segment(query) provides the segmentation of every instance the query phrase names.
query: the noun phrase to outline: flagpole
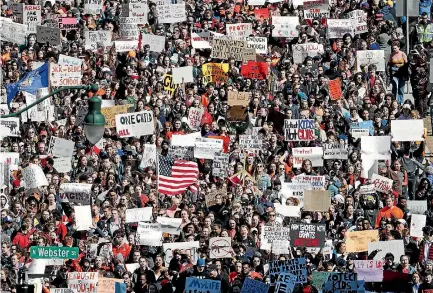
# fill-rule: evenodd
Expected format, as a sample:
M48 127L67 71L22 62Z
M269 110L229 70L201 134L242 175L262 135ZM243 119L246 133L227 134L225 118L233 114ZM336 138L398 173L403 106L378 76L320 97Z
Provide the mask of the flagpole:
M156 160L155 164L156 166L156 185L157 199L157 203L158 215L160 210L160 205L159 182L159 155L157 151L156 152Z

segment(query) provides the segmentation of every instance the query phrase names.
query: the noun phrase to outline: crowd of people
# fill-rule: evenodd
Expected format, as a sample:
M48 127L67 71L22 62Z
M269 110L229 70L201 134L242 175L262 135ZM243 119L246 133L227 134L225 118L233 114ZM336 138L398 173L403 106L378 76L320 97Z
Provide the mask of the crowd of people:
M353 133L354 126L371 121L367 136L391 136L391 121L421 119L430 116L429 62L433 45L431 17L431 0L414 0L410 5L419 6L419 17L398 16L400 1L350 0L325 1L329 13L323 19L305 19L302 1L267 1L261 5L249 5L249 1L185 1L186 17L184 22L166 24L158 22L157 3L149 1L148 23L138 25L140 33L165 36L164 51L154 52L138 38L136 50L118 53L113 45L91 50L86 45L86 31L110 30L113 41L122 40L119 21L125 2L113 0L104 1L101 14L84 14L85 1L45 1L33 0L20 3L42 6L42 23L53 16L78 18L76 29L61 32L61 46L37 42L38 36L30 33L25 44L1 41L3 115L16 112L27 102L25 93L20 91L10 101L6 101L7 86L17 82L40 62L57 62L60 54L82 59L82 85L98 84L98 91L68 90L60 92L48 101L56 109L46 121L21 120L18 136L1 136L2 164L6 166L0 200L2 233L1 252L1 292L20 292L20 269L31 267L30 246L55 246L78 247L79 257L46 266L41 292L68 287L68 272L96 272L100 277L123 279L128 292L142 293L146 292L183 293L187 277L221 280L221 293L241 291L247 277L273 286L269 271L272 261L305 258L308 278L293 288L293 292L320 292L322 288L314 283L314 272L356 273L354 261L373 259L378 252L347 252L347 233L377 229L380 241L402 240L405 248L401 255L386 254L383 258L383 282L365 282L365 290L376 292L433 292L433 166L425 156L425 142L390 142L390 160L377 160L374 173L392 180L392 188L387 192L376 190L367 194L360 191L374 182L366 173L360 137ZM252 23L252 36L267 38L266 53L255 55L257 62L265 63L268 70L265 79L250 79L241 73L243 62L230 57L225 60L212 58L212 49L197 49L192 46L192 30L199 29L227 35L226 24ZM88 142L82 124L78 123L81 108L93 95L117 105L130 105L128 112L153 111L154 134L122 139L114 127L105 129L102 142L97 148ZM200 245L194 250L175 250L169 260L162 246L140 245L139 223L125 223L127 209L153 207L152 223L159 217L181 218L179 233L161 232L162 243L199 241ZM277 254L271 249L262 249L264 226L289 226L294 223L325 224L326 245L317 249L290 244L288 254ZM331 193L331 203L327 211L307 211L302 208L299 217L288 217L277 213L276 206L297 206L300 200L284 195L286 183L299 182L293 178L304 175L324 176L324 189ZM228 154L228 163L218 167L224 171L214 175L214 161L178 153L172 143L172 137L198 132L201 137L223 139L223 152ZM197 180L194 186L176 194L163 194L159 188L160 166L163 160L182 159L197 163ZM64 183L92 183L90 202L93 224L87 231L77 230L74 206L79 204L62 200L60 186ZM365 12L367 31L360 33L346 34L340 38L329 38L327 19L345 19L354 10ZM301 164L295 163L293 149L301 147L321 147L331 143L345 146L348 156L344 159L303 160ZM71 172L57 172L49 147L52 136L75 142ZM284 119L313 119L314 125L313 139L306 141L289 141L285 139ZM300 20L294 37L275 37L273 19L277 16L296 16ZM41 167L49 185L34 189L26 189L23 171L31 163ZM231 241L230 257L211 258L209 240L214 237L229 237ZM176 67L193 66L194 80L174 86L165 79ZM323 46L323 51L295 63L293 45L315 43ZM212 63L228 63L225 79L208 81L203 72L203 64ZM228 97L230 92L249 92L249 103L236 115ZM357 51L382 49L384 60L374 60L369 64L357 64ZM411 237L412 214L426 215L423 237ZM156 164L143 168L139 166L147 144L156 145ZM19 22L14 4L20 1L4 1L0 16ZM204 110L199 129L191 129L188 118L191 107ZM249 135L263 144L260 149L249 149L239 142L240 135ZM426 210L415 212L408 208L408 201L426 202ZM341 96L337 97L327 84L336 79L340 80ZM254 18L256 9L268 8L269 18ZM11 153L20 154L18 163L7 159ZM101 245L111 243L109 253L102 253ZM207 200L210 194L217 195L212 206ZM405 95L406 86L410 84L411 94ZM99 247L91 252L91 245Z

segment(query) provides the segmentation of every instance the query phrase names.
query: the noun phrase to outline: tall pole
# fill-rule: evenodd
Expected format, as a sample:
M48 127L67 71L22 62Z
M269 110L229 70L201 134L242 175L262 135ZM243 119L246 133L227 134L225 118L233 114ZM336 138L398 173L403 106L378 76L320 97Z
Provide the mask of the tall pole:
M88 85L72 86L62 87L55 90L48 95L21 109L19 111L0 116L0 118L4 118L15 117L19 116L21 113L25 112L44 101L50 97L51 97L63 91L67 90L84 89L88 91L90 91L97 92L99 88L97 84L91 84L93 85Z

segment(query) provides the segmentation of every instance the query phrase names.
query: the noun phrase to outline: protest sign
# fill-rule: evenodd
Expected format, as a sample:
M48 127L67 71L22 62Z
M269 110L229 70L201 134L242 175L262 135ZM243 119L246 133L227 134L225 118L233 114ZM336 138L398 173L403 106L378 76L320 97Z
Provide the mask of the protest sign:
M2 118L0 121L0 137L8 137L6 136L19 137L20 135L20 122L19 118L14 117L10 117L8 118Z
M270 286L261 281L258 281L250 278L246 278L243 284L241 291L241 293L267 293L269 289Z
M229 91L228 94L228 104L231 106L237 105L247 107L249 103L250 95L250 93L248 92L239 92Z
M247 47L247 42L242 40L237 40L227 39L219 37L214 37L212 44L211 57L218 59L226 59L233 58L237 61L243 61L243 52Z
M313 190L319 190L324 188L325 184L325 177L323 176L303 175L297 175L299 176L295 176L292 180L292 182L297 183L306 183L310 184ZM304 199L305 197L305 191L304 193Z
M284 240L273 240L272 244L271 245L271 252L277 255L282 254L291 254L291 250L290 241Z
M300 257L302 258L297 258L289 260L282 260L270 261L269 264L270 283L273 284L278 280L278 276L283 273L289 273L295 276L292 280L296 284L302 284L307 282L307 275L306 262L304 257Z
M292 148L293 154L293 165L296 169L301 167L304 160L310 160L312 164L312 167L319 167L323 166L323 148L321 147L301 147L297 148Z
M98 272L69 272L67 275L67 280L68 288L73 290L77 293L97 293L98 291L97 287L98 279Z
M135 40L139 38L140 31L138 25L135 23L129 24L131 23L120 23L119 26L119 35L122 39L126 39L129 40L133 39ZM164 42L163 44L165 44L165 39ZM142 34L142 36L144 35L146 34Z
M119 114L115 116L116 122L116 130L119 137L139 137L145 135L149 135L153 134L154 126L154 116L152 111L145 111L130 113L123 114Z
M421 119L411 119L409 120L391 120L391 133L392 141L424 141L424 121Z
M350 131L351 135L355 138L359 138L363 136L367 136L372 135L374 134L373 121L369 120L370 121L356 122L352 122L350 125Z
M161 36L148 34L141 34L142 39L141 41L144 46L147 45L149 45L149 50L152 51L160 53L161 52L164 50L165 42L165 36Z
M327 19L328 29L328 38L333 39L338 38L342 38L346 34L350 34L353 38L354 34L354 23L355 21L351 19Z
M373 184L374 184L376 191L387 193L392 190L393 182L393 180L380 175L374 173L371 179Z
M206 206L209 207L213 206L217 204L217 197L220 197L221 200L223 195L222 191L223 189L218 189L220 190L214 189L210 190L212 191L206 193L205 196L205 198Z
M284 119L284 131L285 141L309 141L314 140L314 128L315 130L314 120L308 119Z
M382 260L384 259L386 254L389 253L393 254L395 263L400 261L400 256L405 254L404 245L403 240L399 239L401 240L396 240L382 241L372 242L368 244L368 254L371 254L374 250L378 250L377 254L375 255L374 260Z
M143 19L143 23L141 24L146 24L148 20L149 6L148 2L146 1L128 1L128 17L138 17Z
M304 205L304 191L307 190L312 190L312 187L310 183L294 183L282 182L282 187L278 195L280 197L281 201L283 204L287 203L287 200L290 199L292 205L301 207L301 209Z
M105 119L105 128L111 128L116 127L116 121L115 116L119 114L123 114L127 113L129 108L134 107L133 105L116 105L118 106L105 107L101 109L101 113L104 115Z
M81 125L84 121L84 119L88 112L88 105L80 105L82 106L78 106L76 111L77 111L75 123L75 126L77 126Z
M299 26L299 17L295 16L272 16L272 23L273 27L272 32L272 37L293 38L298 37L299 32L298 34L297 26Z
M268 70L268 66L266 62L258 62L248 61L247 64L243 63L241 67L241 75L247 78L254 79L262 80L267 78Z
M157 224L158 222L161 226L161 230L163 233L167 233L175 235L179 235L181 230L180 227L180 226L182 223L182 219L180 218L159 217L157 217L157 218Z
M47 43L53 46L56 46L61 44L61 33L59 28L55 28L37 25L36 28L36 32L37 42L40 43L45 44Z
M426 215L412 214L411 217L410 232L410 236L415 237L423 237L423 233L422 228L426 226Z
M191 255L191 259L192 263L196 263L197 260L199 256L199 255L196 249L200 247L200 242L198 241L194 241L190 242L183 242L167 243L163 243L163 251L165 256L164 259L167 266L169 265L172 258L175 250L181 250L185 253L182 254L187 254Z
M216 259L225 258L233 258L231 242L231 237L213 237L209 239L210 258L218 258Z
M215 156L216 153L222 151L223 149L223 141L219 139L214 139L206 138L198 137L200 138L196 138L195 142L194 157L196 158L205 159L209 159L213 160Z
M252 23L237 23L233 24L226 24L226 28L227 36L228 36L234 39L239 39L243 40L252 35Z
M390 154L391 136L361 136L361 153L367 155L370 159L379 160L390 160Z
M123 283L125 282L124 279L107 278L101 277L98 279L98 283L97 288L98 293L111 293L116 292L115 289L115 284L118 283Z
M270 8L257 8L259 9L254 9L254 11L255 19L263 23L264 21L265 20L270 18L269 9Z
M245 48L243 52L242 61L244 62L242 66L246 65L245 64L245 62L251 61L255 62L257 60L256 55L255 49L253 48ZM241 68L242 70L242 67Z
M305 58L309 56L314 57L325 52L322 44L314 43L306 43L304 44L298 44L292 45L293 56L295 64L296 63L300 63L304 62Z
M185 292L190 293L188 292L201 293L220 293L221 291L221 281L219 280L204 279L200 279L192 277L188 277L186 278L185 287Z
M26 189L29 189L36 188L44 186L48 186L48 182L46 178L45 174L40 166L35 164L28 164L30 165L22 170L25 185Z
M283 240L287 241L289 238L289 234L290 230L288 227L278 226L269 226L263 225L262 227L261 225L260 242L260 249L269 250L271 249L271 246L274 240Z
M278 217L283 217L281 218L288 217L300 217L301 215L301 207L298 205L289 206L289 205L275 203L274 205L275 211Z
M74 141L67 140L62 138L54 137L56 136L51 136L48 148L48 154L51 154L56 157L67 157L71 158L73 154L75 143Z
M420 215L424 214L424 212L428 210L427 201L425 200L407 200L406 208L413 214L420 214Z
M384 262L381 260L354 260L355 271L357 275L358 280L363 280L366 282L382 282L383 280L383 266Z
M139 208L127 209L125 215L125 223L145 222L150 222L153 215L152 212L153 207L145 207L143 208Z
M346 251L349 252L364 252L368 250L368 244L371 242L379 241L379 237L378 230L367 230L363 231L354 231L346 232L345 236L346 240Z
M91 210L90 205L85 205L83 206L74 206L74 211L76 216L75 219L76 223L76 227L75 227L77 231L87 231L93 226L93 222L91 214Z
M182 67L176 67L172 69L173 79L173 84L189 83L194 81L193 72L193 66L186 66Z
M152 144L146 144L145 143L144 148L142 155L142 158L140 164L140 168L152 167L155 164L156 160L156 145Z
M229 69L229 64L227 63L206 63L202 65L203 82L205 85L210 82L212 82L218 84L227 82L228 78L227 74Z
M329 191L327 190L326 190L308 190L304 191L304 210L307 211L324 212L328 211L331 204L331 195ZM313 189L314 189L314 183L313 185Z
M127 41L116 41L115 40L114 45L116 49L116 52L120 53L121 52L127 52L136 50L138 47L138 43L134 40L129 40Z
M84 0L84 14L88 14L93 15L102 14L103 6L103 0Z
M168 74L165 74L163 77L163 82L164 90L169 94L172 96L173 96L175 91L178 87L178 85L175 85L173 82L173 76Z
M342 89L342 87L340 78L337 78L333 80L329 80L328 83L329 97L330 95L331 100L339 100L343 95L341 87Z
M60 173L66 173L72 171L72 165L71 158L69 157L64 157L62 158L53 158L54 162L53 166L56 171Z
M367 32L368 32L367 21L367 13L362 10L354 10L352 11L351 11L347 14L349 18L354 20L355 28L355 34L361 34Z
M212 172L213 176L225 178L228 174L227 165L228 167L229 161L229 154L228 154L221 152L220 152L215 153L215 154L212 166Z
M194 147L196 138L202 137L200 132L195 132L193 133L192 133L184 135L173 135L172 138L171 145L174 146L190 147Z
M323 272L313 271L312 274L312 285L320 292L321 292L324 284L327 281L328 277L331 273L332 272Z
M266 54L267 52L267 44L268 38L266 37L259 37L251 36L253 37L248 37L246 38L247 44L247 48L250 49L255 49L255 52L258 54Z
M374 65L377 67L377 71L385 71L386 67L385 63L385 59L384 50L358 50L356 54L356 56L357 72L361 72L361 68L360 67L364 65L368 67L368 65Z
M23 22L23 17L24 3L20 3L8 1L8 4L9 8L13 13L13 15L9 22L12 22L22 24ZM7 21L5 20L9 18L2 18L3 21Z
M260 149L262 149L263 145L263 142L261 138L255 137L251 135L239 135L239 147L240 147L245 150Z
M0 37L2 41L20 44L24 44L26 43L27 31L27 26L23 24L12 22L7 21L3 21L2 23L2 27L0 30ZM39 43L39 40L44 40L42 39L37 38Z
M98 47L107 47L111 46L111 31L107 30L95 30L97 31L84 30L85 42L85 48L93 51L98 49Z
M323 289L323 293L342 293L357 292L358 285L356 273L338 273L334 272L329 275L327 280L324 285Z
M81 66L83 61L82 59L69 56L62 54L60 54L59 57L58 61L58 65L64 66L62 65L69 66Z
M146 24L147 22L147 17L134 17L130 16L132 17L119 17L119 24ZM138 33L137 36L138 38Z
M323 224L304 224L292 223L290 227L290 234L291 244L296 247L323 247L325 243L326 226Z
M71 65L61 65L50 63L50 80L51 86L73 86L82 84L82 70L81 66Z
M328 19L330 16L329 6L326 0L316 0L312 1L304 1L303 5L304 7L304 18L307 19L324 19L322 18Z
M194 159L194 147L180 146L175 146L171 145L168 152L169 156L173 157L173 158L182 160L193 161ZM211 171L215 172L215 168ZM212 173L215 175L213 176L218 176L214 174L216 173Z
M176 23L186 21L186 16L185 3L181 4L156 5L157 10L158 20L159 23Z
M90 199L92 184L80 183L64 183L60 184L59 194L60 202L70 202L84 204L90 204Z
M58 26L61 31L63 31L78 30L79 28L78 22L77 18L73 17L62 17L58 19Z
M332 159L347 160L348 158L348 152L347 145L343 144L335 143L327 143L323 145L323 158L326 159Z
M24 5L23 14L23 24L27 26L27 33L36 33L36 25L40 25L42 20L41 13L41 5Z
M278 280L275 284L275 288L274 293L289 293L294 292L295 284L293 280L297 278L293 274L287 273L283 273L278 276Z
M200 49L210 49L212 48L211 43L213 39L214 36L224 36L224 35L207 30L199 28L193 27L191 33L191 44L193 48Z
M136 241L137 245L141 245L158 246L158 247L162 246L162 235L161 224L157 223L147 223L139 222L138 224L136 237Z

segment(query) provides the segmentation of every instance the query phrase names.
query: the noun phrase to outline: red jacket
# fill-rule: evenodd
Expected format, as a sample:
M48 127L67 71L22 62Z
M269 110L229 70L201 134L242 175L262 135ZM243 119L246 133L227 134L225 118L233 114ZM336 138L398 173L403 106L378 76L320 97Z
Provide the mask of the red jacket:
M27 234L23 234L21 231L17 233L13 239L12 243L13 245L17 245L24 249L29 247L30 243L29 238L33 233L35 230L33 227Z

